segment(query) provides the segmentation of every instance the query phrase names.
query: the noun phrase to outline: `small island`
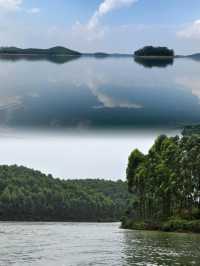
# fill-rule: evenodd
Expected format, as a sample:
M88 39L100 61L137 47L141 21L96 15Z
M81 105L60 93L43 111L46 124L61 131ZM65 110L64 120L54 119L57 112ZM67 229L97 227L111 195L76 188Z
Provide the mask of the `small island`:
M146 46L134 52L134 56L137 57L174 57L175 55L174 50L170 49L166 47L156 47L150 46Z

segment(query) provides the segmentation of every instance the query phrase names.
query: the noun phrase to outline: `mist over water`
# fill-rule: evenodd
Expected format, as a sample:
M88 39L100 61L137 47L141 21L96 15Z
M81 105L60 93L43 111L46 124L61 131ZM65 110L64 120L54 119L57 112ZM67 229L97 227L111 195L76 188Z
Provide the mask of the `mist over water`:
M146 153L158 134L165 133L169 135L175 135L179 133L177 130L168 130L151 130L144 132L140 130L122 131L118 132L112 131L78 131L74 133L66 131L56 131L52 132L46 131L24 131L4 132L0 137L0 144L2 153L1 158L1 164L16 164L25 166L40 170L47 174L51 174L55 177L67 179L80 178L94 178L111 179L116 180L121 179L125 180L125 176L128 156L133 149L137 148Z
M0 96L0 143L2 151L1 163L23 165L34 168L61 178L89 178L124 179L128 155L135 147L146 153L156 137L160 134L178 135L185 124L198 123L200 119L200 110L199 99L200 95L199 80L199 62L187 59L163 60L135 60L131 57L107 57L103 58L87 57L74 58L64 57L12 57L5 56L0 58L0 77L1 81Z

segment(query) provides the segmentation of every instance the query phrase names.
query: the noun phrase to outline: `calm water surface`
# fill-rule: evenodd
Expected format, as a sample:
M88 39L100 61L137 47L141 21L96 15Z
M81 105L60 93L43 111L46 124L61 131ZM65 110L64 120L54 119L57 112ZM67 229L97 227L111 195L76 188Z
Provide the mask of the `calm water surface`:
M33 265L66 266L97 266L102 265L115 266L152 265L158 266L167 265L199 265L200 257L200 235L184 234L149 232L130 231L119 229L119 223L110 224L82 223L0 223L0 266L12 265L19 266Z
M111 57L102 59L83 57L75 59L58 60L61 58L40 59L31 57L27 60L16 58L4 58L0 57L0 77L1 81L0 96L0 125L12 127L47 127L52 129L57 128L105 128L144 127L163 126L167 127L178 126L188 123L200 121L200 107L199 103L200 93L200 72L199 68L200 62L189 59L177 59L173 61L156 60L135 62L132 57L118 58Z

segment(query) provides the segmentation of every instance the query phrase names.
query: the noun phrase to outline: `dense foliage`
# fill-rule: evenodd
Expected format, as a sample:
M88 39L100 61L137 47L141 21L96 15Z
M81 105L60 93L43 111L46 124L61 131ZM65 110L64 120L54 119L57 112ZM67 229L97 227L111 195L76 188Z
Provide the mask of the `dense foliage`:
M134 150L131 154L129 158L127 170L127 176L129 191L134 193L135 199L127 212L128 217L135 221L149 221L149 223L157 223L167 221L172 217L188 220L200 219L200 136L198 135L185 136L181 138L177 137L168 137L163 135L157 138L157 139L147 155L142 154L139 150ZM200 231L200 224L198 221L199 229Z
M23 49L15 47L1 47L0 50L0 54L17 54L24 55L22 54L30 55L34 54L39 55L80 55L80 53L69 49L61 46L58 46L47 49L41 49L33 48Z
M200 125L198 124L196 125L191 125L185 126L182 132L182 135L185 136L196 135L200 135Z
M174 56L174 51L170 49L169 49L166 47L156 47L150 46L146 46L142 48L136 51L135 51L134 55L137 56L160 56L158 57L163 56L170 56L170 57Z
M47 176L39 172L24 167L10 166L0 166L0 220L24 220L47 221L118 221L122 215L127 204L129 196L126 183L121 181L113 182L114 181L94 180L65 180L55 179L50 175Z

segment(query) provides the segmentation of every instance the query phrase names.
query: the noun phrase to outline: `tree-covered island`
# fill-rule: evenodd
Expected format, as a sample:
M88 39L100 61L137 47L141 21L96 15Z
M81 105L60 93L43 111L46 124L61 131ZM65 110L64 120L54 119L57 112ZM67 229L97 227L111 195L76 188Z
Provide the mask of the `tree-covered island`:
M175 53L173 52L175 51L166 47L156 47L150 46L146 46L134 52L134 56L137 57L174 57Z
M191 127L189 133L181 137L169 137L162 135L158 137L146 156L138 150L134 150L131 154L128 161L127 174L128 187L133 196L131 205L127 208L126 215L122 221L122 228L155 230L174 231L188 231L200 233L200 135L191 133ZM183 132L188 133L188 128Z

